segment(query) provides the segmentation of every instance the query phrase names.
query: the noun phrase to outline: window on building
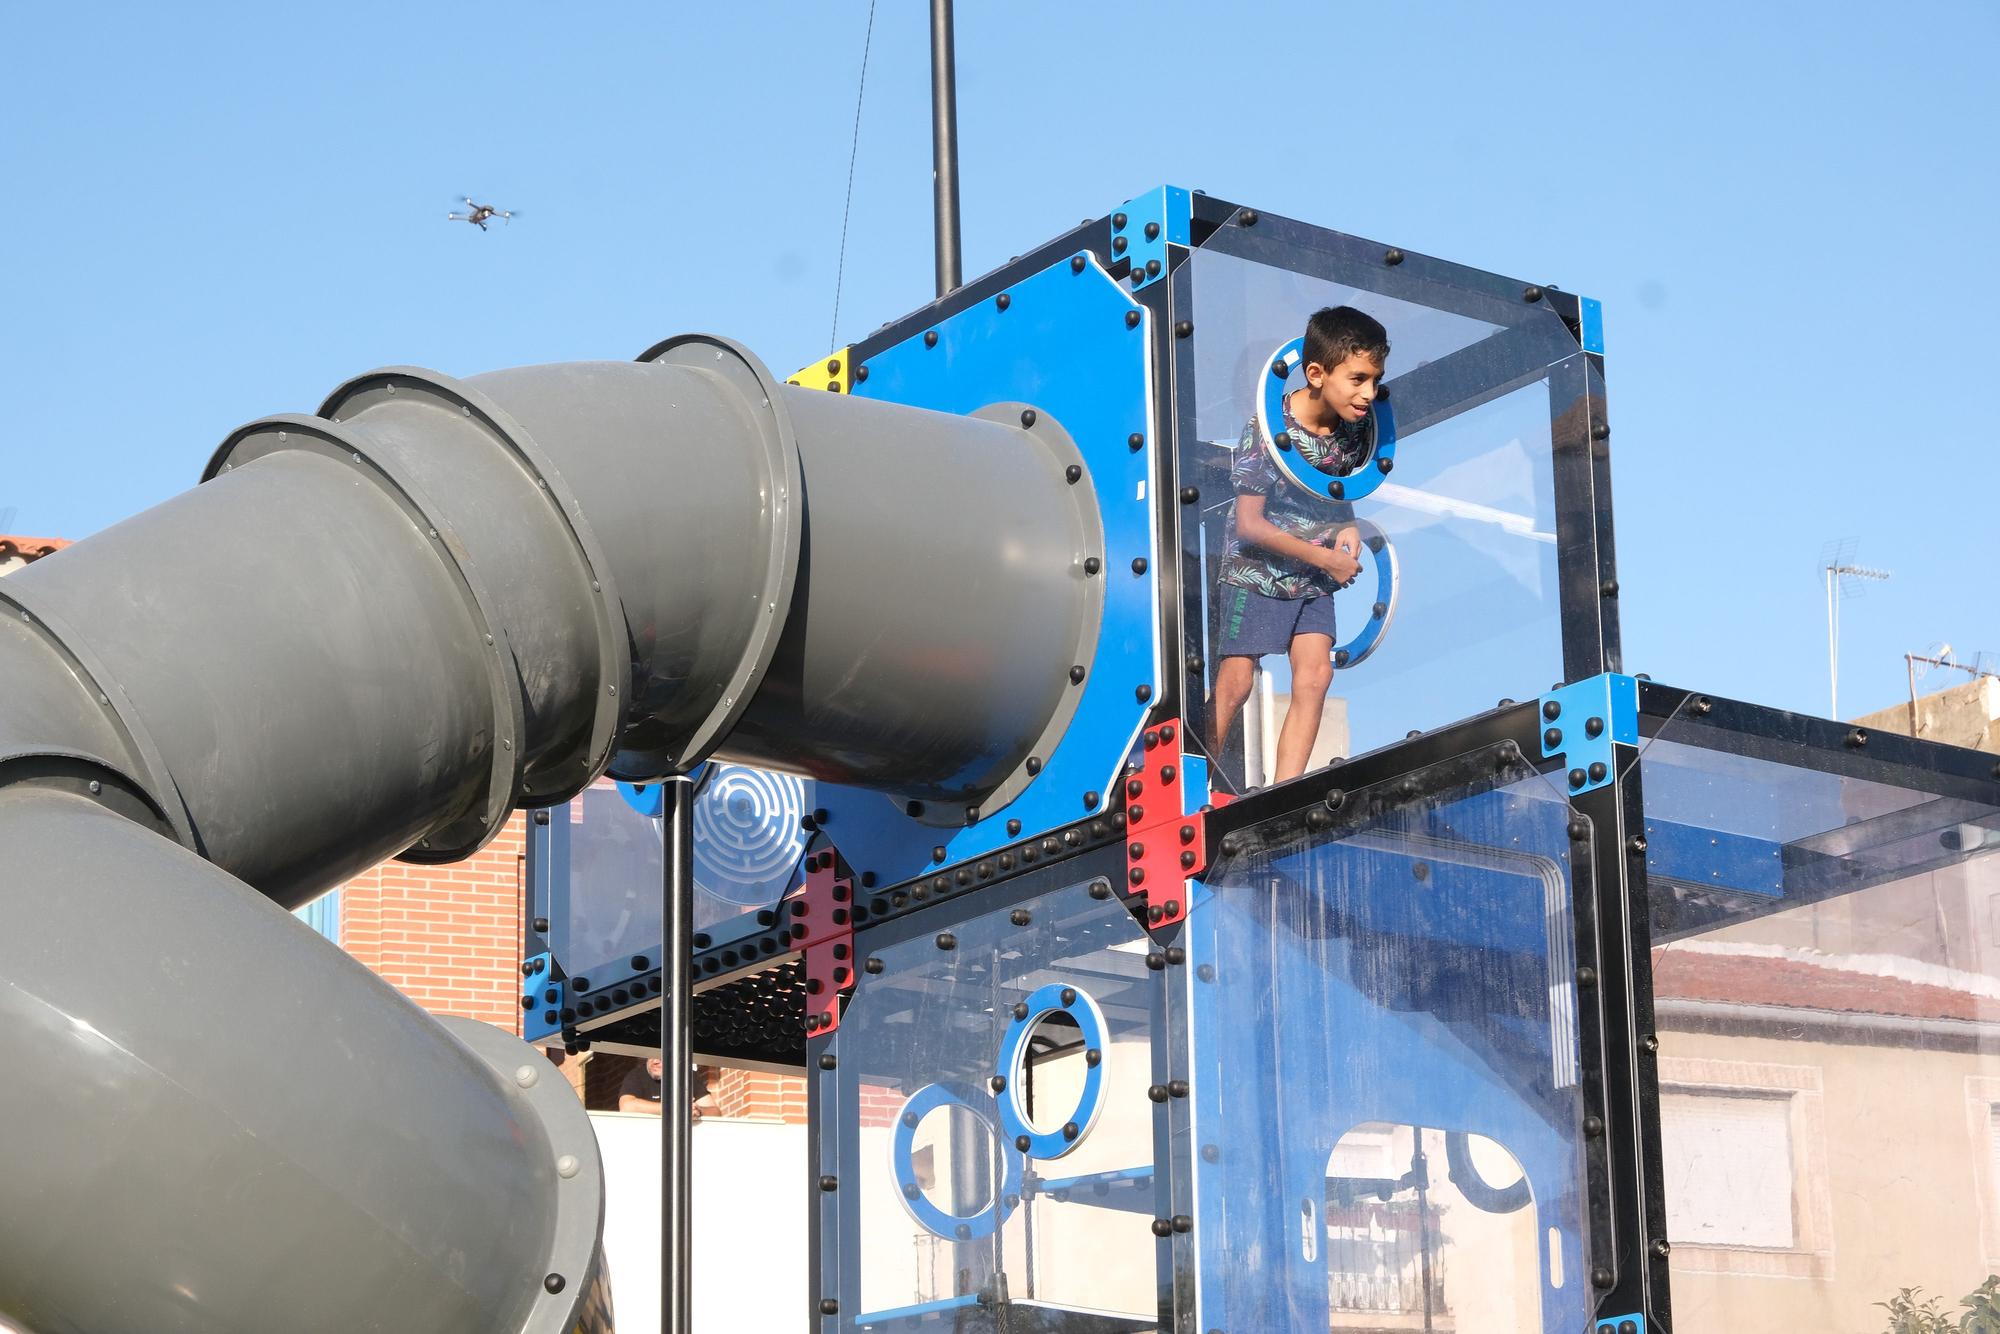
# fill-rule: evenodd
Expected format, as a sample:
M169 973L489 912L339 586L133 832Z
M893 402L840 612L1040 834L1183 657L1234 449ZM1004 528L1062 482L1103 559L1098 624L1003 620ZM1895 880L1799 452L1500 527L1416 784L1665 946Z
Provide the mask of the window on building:
M1705 1246L1792 1249L1800 1244L1796 1210L1799 1195L1792 1130L1793 1098L1785 1092L1668 1090L1660 1095L1669 1237L1676 1243Z

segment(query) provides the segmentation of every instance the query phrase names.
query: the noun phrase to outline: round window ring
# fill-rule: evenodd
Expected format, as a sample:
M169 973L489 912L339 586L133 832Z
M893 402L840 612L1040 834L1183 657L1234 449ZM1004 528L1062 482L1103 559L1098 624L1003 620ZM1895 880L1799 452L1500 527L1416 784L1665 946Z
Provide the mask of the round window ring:
M1058 1159L1081 1145L1101 1111L1105 1098L1104 1055L1108 1048L1108 1028L1094 1000L1082 989L1061 983L1051 983L1035 989L1025 1000L1025 1008L1003 1033L994 1073L1005 1081L1004 1092L997 1101L1002 1133L1016 1146L1025 1138L1028 1156L1044 1160ZM1030 1123L1020 1103L1029 1037L1041 1020L1061 1012L1077 1025L1087 1052L1097 1052L1098 1060L1088 1061L1078 1102L1056 1130L1039 1133Z
M1283 423L1284 399L1290 375L1299 369L1303 351L1302 336L1279 346L1265 361L1261 392L1256 395L1256 423L1259 439L1274 465L1293 483L1317 495L1336 501L1356 501L1377 490L1393 465L1396 441L1394 417L1385 393L1376 398L1369 415L1371 437L1368 452L1352 472L1341 477L1323 473L1304 461L1295 450L1278 442L1285 433L1272 428Z
M915 1133L927 1113L942 1108L963 1107L991 1132L993 1121L979 1104L986 1100L953 1083L928 1083L910 1095L898 1111L890 1150L892 1175L896 1183L899 1201L918 1224L940 1238L955 1241L979 1240L992 1235L1016 1209L1022 1196L1023 1158L1011 1145L997 1138L1004 1165L1003 1180L985 1209L974 1215L960 1216L949 1213L930 1202L918 1181L914 1163Z
M1375 577L1375 597L1366 620L1360 629L1348 640L1335 646L1333 653L1336 668L1344 670L1358 666L1380 647L1394 617L1400 592L1399 567L1395 548L1385 532L1372 520L1357 518L1353 523L1370 555Z

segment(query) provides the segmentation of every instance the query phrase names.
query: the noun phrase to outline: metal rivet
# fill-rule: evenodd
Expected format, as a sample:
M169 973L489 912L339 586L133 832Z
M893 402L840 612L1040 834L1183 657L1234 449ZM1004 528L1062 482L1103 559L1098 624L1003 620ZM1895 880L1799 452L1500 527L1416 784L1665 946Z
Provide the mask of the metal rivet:
M1142 313L1136 309L1130 309L1125 312L1124 321L1127 328L1136 328L1142 320Z
M565 1154L557 1159L555 1166L558 1176L566 1179L574 1178L580 1170L580 1160L574 1155Z
M924 344L928 349L936 346L938 339L938 332L934 329L926 331L923 337Z
M546 1291L551 1294L560 1293L566 1285L565 1277L559 1273L550 1273L543 1279L543 1285Z
M1175 325L1174 332L1176 337L1184 339L1190 337L1193 331L1193 323L1188 320L1181 320Z

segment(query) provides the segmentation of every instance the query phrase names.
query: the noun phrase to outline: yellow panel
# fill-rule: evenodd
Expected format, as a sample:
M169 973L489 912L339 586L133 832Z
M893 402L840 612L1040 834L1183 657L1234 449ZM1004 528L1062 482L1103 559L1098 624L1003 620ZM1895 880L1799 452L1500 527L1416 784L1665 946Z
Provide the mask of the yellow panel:
M849 348L844 347L829 354L826 358L805 367L788 378L787 382L793 385L839 393L848 393L851 387L851 374L849 364Z

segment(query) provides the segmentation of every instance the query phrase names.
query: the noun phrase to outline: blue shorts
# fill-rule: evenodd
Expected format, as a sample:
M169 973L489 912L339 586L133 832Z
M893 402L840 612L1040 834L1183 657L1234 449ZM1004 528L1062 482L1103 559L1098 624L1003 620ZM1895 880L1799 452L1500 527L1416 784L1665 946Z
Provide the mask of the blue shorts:
M1223 585L1218 657L1288 654L1293 639L1300 635L1323 634L1335 640L1335 612L1333 596L1321 595L1297 599L1281 599L1237 586Z

